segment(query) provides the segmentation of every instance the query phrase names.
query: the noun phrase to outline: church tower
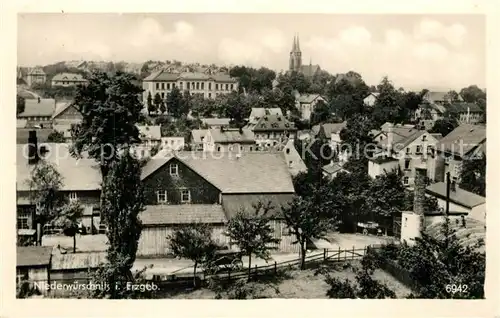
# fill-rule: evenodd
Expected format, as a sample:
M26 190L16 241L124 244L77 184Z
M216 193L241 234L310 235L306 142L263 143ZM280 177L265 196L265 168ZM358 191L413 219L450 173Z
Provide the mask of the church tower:
M292 49L290 53L289 62L289 71L291 72L293 71L300 72L302 64L302 54L300 50L299 38L298 35L295 35L293 40Z

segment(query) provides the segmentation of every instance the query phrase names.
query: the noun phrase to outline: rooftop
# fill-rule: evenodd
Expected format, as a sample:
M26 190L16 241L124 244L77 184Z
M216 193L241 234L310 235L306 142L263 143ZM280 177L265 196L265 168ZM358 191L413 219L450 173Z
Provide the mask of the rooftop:
M249 129L244 128L240 130L241 129L235 128L227 128L222 129L209 129L213 142L218 143L255 143L255 138L254 133Z
M302 94L298 96L298 102L301 103L307 104L311 103L318 98L322 96L319 94Z
M52 81L63 81L82 82L86 82L86 81L81 74L71 73L58 73L60 74L56 74L52 79Z
M186 204L182 205L147 205L145 211L141 212L140 217L143 225L174 225L198 223L211 224L218 224L227 222L222 206L217 204L212 205L206 204Z
M203 124L210 126L228 126L230 122L230 118L202 118L201 120Z
M454 203L462 206L468 208L472 208L479 205L484 204L486 200L485 197L480 196L476 194L465 190L460 188L457 184L455 191L450 190L450 201ZM426 189L426 193L427 193L442 199L446 199L446 189L447 187L445 182L439 182L429 185Z
M319 124L312 127L312 130L315 135L318 133L321 125L323 126L325 133L328 137L333 133L339 133L342 129L346 127L347 123L345 120L344 122L340 123L331 123Z
M472 150L478 146L486 140L486 127L482 125L462 124L456 128L451 132L440 140L436 145L436 151L443 151L453 153L456 155L463 156L468 154Z
M68 270L89 269L93 269L97 268L102 264L107 262L107 252L85 252L81 253L68 253L64 254L56 253L53 254L52 259L51 270Z
M293 122L288 121L284 116L273 114L269 115L266 115L260 118L257 122L253 129L254 132L265 131L292 131L297 130Z
M37 99L25 99L25 109L23 113L17 115L17 117L52 117L56 107L55 99L40 99L40 101Z
M139 135L142 141L143 140L161 140L161 126L159 125L137 125L137 127L139 131Z
M32 246L27 246L25 247L21 246L17 246L17 255L16 266L20 267L23 266L40 266L49 265L51 260L52 247Z
M162 157L158 156L151 159L143 169L142 175L142 179L146 178L175 157L216 187L224 193L294 193L294 189L291 176L283 153L257 152L246 152L239 154L226 153L196 152L178 152L174 154L168 154Z
M202 139L206 134L208 130L209 129L193 129L191 132L191 134L192 142L197 143L201 143L203 142Z
M238 81L235 79L230 77L229 74L223 73L210 74L199 72L193 72L171 73L165 70L161 70L151 74L142 81L176 81L180 79L189 80L200 80L220 82L236 83Z

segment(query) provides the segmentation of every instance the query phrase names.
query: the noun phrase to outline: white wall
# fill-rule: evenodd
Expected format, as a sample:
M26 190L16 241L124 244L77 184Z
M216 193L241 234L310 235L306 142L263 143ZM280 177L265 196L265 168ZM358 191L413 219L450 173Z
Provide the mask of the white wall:
M392 161L379 164L369 160L368 165L368 173L370 177L375 178L376 176L384 174L384 169L386 170L385 171L389 172L394 169L398 169L398 165L399 165L398 161Z
M420 237L420 226L422 221L421 218L423 217L413 212L402 212L401 227L401 242L406 241L409 245L413 244L416 237Z
M469 217L482 222L486 223L486 204L484 203L482 204L472 208L471 212L469 212Z

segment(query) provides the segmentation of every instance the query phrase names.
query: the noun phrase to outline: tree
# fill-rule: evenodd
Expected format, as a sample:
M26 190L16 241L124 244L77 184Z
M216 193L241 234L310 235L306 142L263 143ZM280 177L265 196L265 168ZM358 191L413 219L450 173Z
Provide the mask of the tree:
M464 160L462 164L460 175L460 188L477 194L484 197L486 196L486 156L484 153L480 153L480 156L471 157Z
M440 133L443 137L447 135L456 128L458 127L458 123L456 119L448 117L444 117L444 118L436 120L436 121L433 126L429 132L432 133Z
M30 189L30 199L37 207L37 217L38 221L42 226L53 218L57 209L64 204L64 199L61 194L60 191L63 185L63 177L51 163L50 163L43 160L38 162L31 172L30 178L27 182Z
M177 230L167 238L170 240L170 246L172 251L175 256L188 259L194 261L194 271L193 273L194 279L193 283L196 288L196 271L198 265L203 264L212 259L214 254L218 247L212 238L212 230L205 224L197 224L185 227L184 227Z
M478 100L482 100L486 101L486 92L482 90L476 85L471 85L463 89L459 92L465 102L476 103L480 101Z
M320 100L316 105L311 115L311 119L310 121L311 125L315 125L320 123L324 123L329 121L333 118L332 113L328 104Z
M432 235L423 231L420 237L416 238L413 247L405 244L400 246L397 256L397 263L410 272L411 278L418 283L418 288L411 296L412 298L441 299L459 298L464 299L479 299L484 298L485 266L485 253L480 251L480 247L484 245L484 241L479 241L471 245L462 245L457 235L457 228L451 225L449 217L442 223L439 233ZM452 291L445 287L453 284L460 285L464 284L468 285L467 290Z
M154 97L153 104L157 112L159 109L160 113L161 114L165 113L163 111L162 113L161 106L164 102L159 93L156 93Z
M161 98L158 93L156 94L155 95L155 100L153 104L153 101L152 96L150 91L148 91L147 101L147 105L148 113L150 114L154 112L157 112L158 109L157 98L156 96L160 97L160 102L161 100Z
M365 107L363 103L363 100L353 95L349 94L340 94L342 95L337 95L332 98L329 103L332 111L339 117L343 120L347 120L359 114L366 112Z
M236 66L231 69L229 73L231 77L238 78L239 86L239 91L241 94L244 90L248 93L253 92L261 93L266 89L272 89L272 81L276 78L276 74L274 71L264 67L262 67L258 70L250 67L242 66Z
M130 292L123 284L134 280L131 271L135 259L142 226L138 217L140 212L144 210L144 198L141 183L141 164L125 150L116 161L112 163L109 173L103 184L103 203L101 208L103 221L108 227L107 236L109 244L107 252L108 263L101 267L96 275L111 287L109 291L97 291L97 295L102 296L108 293L112 299L124 298L129 297Z
M48 135L47 140L48 142L59 143L65 143L66 141L66 140L63 133L54 130Z
M402 117L401 119L402 107L403 102L401 93L397 91L387 77L384 77L380 84L378 86L379 95L376 100L373 110L373 120L377 127L387 122L400 122L404 119Z
M83 208L78 201L74 201L65 205L59 209L56 217L51 221L52 225L58 228L62 228L65 235L73 237L73 253L76 253L76 235L79 231L80 220L83 215Z
M183 114L185 115L189 112L185 112L184 106L184 102L182 94L178 87L174 87L171 92L167 94L167 106L170 114L175 118L180 118Z
M77 91L74 102L82 116L82 122L78 124L73 132L73 141L72 154L79 157L83 151L88 152L89 157L100 163L102 178L106 178L111 163L117 159L120 149L129 145L140 141L138 129L136 125L140 120L143 107L140 97L144 90L132 83L133 78L129 75L118 72L112 77L102 72L94 72L85 86L80 86Z
M159 108L160 114L165 114L167 111L167 109L164 101L162 99L159 104Z
M17 95L16 100L17 107L16 110L16 115L17 115L24 112L25 108L25 98L19 95Z
M296 240L294 243L300 245L300 269L305 269L306 244L314 239L322 239L326 237L327 231L330 227L328 222L323 217L318 205L313 200L303 199L297 196L291 203L289 207L282 207L282 215L287 226L291 234L295 236Z
M229 237L231 241L238 246L242 254L248 256L249 261L248 268L248 281L251 277L251 258L252 254L259 258L266 260L270 258L270 250L275 249L271 244L277 244L281 241L273 236L274 231L269 223L270 219L269 214L274 208L270 202L266 203L259 202L253 205L253 212L240 211L229 221L225 235Z
M244 123L245 118L249 117L251 110L251 106L243 95L236 92L231 92L230 94L226 95L226 99L222 106L223 107L222 112L224 117L230 118L233 125L237 127L241 127Z

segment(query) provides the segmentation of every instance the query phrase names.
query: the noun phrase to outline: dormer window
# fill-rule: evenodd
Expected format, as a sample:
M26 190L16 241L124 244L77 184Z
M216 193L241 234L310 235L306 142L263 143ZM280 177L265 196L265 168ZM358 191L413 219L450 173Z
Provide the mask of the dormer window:
M70 202L74 202L74 201L78 200L77 193L75 192L70 192L69 194L69 198Z
M422 136L422 141L426 141L427 140L427 136L425 135Z
M173 176L178 176L178 165L176 164L170 164L169 171L170 169L170 175Z

